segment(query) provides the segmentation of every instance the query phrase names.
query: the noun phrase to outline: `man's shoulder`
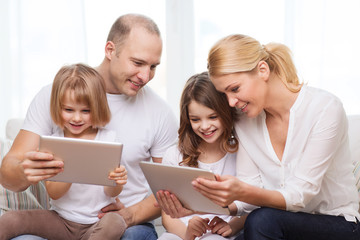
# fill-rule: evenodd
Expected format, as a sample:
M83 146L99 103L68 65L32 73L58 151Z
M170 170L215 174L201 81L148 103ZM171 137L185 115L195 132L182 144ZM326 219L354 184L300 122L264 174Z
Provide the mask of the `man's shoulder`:
M154 106L153 107L155 108L153 110L159 109L157 110L162 111L166 109L171 110L170 107L167 102L154 91L155 90L148 86L146 86L142 89L141 93L138 94L139 100L143 101L146 105L148 107Z

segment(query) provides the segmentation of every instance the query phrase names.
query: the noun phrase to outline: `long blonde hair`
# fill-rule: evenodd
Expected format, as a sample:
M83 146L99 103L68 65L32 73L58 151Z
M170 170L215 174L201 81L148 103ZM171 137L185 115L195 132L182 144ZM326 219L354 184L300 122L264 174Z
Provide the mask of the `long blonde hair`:
M230 35L218 41L211 49L208 56L208 70L210 76L220 76L235 73L252 71L260 61L264 61L269 65L270 71L276 74L291 92L298 92L301 88L302 84L300 84L296 69L292 59L292 55L290 49L283 44L277 43L270 43L266 45L261 45L258 41L251 37L239 34Z

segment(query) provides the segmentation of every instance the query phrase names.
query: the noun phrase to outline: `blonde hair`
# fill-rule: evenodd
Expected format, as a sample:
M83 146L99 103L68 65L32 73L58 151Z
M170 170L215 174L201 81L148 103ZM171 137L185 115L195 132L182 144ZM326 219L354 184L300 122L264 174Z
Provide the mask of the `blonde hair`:
M298 92L302 86L299 82L296 69L292 59L292 55L290 49L283 44L277 43L270 43L264 46L260 44L257 40L248 36L239 34L235 34L226 37L218 41L211 49L208 56L208 69L210 76L219 76L241 72L246 72L254 70L260 61L264 61L269 65L270 71L276 74L291 92Z
M63 99L67 90L70 90L74 92L75 102L89 105L90 110L91 122L93 127L102 127L110 121L111 115L106 96L104 81L100 74L94 69L84 64L79 63L62 67L56 75L53 82L50 103L50 111L53 121L62 128L64 127L64 122L61 115L63 104L62 106Z

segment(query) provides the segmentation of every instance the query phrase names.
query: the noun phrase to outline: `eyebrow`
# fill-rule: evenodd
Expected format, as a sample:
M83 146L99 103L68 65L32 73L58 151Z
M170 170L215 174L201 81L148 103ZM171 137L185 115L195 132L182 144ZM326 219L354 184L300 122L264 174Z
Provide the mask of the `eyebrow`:
M224 90L224 91L228 91L229 87L230 89L232 84L228 85Z
M129 58L134 61L141 62L141 63L153 66L157 66L161 63L159 62L158 62L154 64L150 64L146 61L145 60L134 57Z

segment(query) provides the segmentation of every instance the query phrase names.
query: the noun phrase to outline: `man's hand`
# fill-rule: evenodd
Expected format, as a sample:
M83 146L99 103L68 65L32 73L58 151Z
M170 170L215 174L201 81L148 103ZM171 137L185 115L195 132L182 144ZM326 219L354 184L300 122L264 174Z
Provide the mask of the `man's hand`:
M32 132L24 130L20 130L9 151L2 161L1 168L0 167L1 184L6 188L16 192L23 191L30 186L57 174L63 170L64 163L58 160L54 160L53 156L50 154L37 151L39 144L40 136Z
M53 155L49 153L40 152L36 151L32 151L24 153L24 159L21 163L22 168L24 169L24 173L27 179L30 184L35 184L40 181L45 180L53 176L54 176L63 171L64 163L63 161L58 159L54 159Z
M121 215L124 219L128 227L133 221L133 214L131 214L121 201L120 202L119 198L115 198L116 202L108 205L103 208L102 208L100 213L98 213L98 218L101 219L106 213L111 212L116 212Z
M116 202L114 203L112 203L108 205L101 209L101 211L98 215L98 218L101 219L106 213L115 211L119 211L123 209L125 209L125 208L124 204L121 203L119 199L120 198L115 198Z

